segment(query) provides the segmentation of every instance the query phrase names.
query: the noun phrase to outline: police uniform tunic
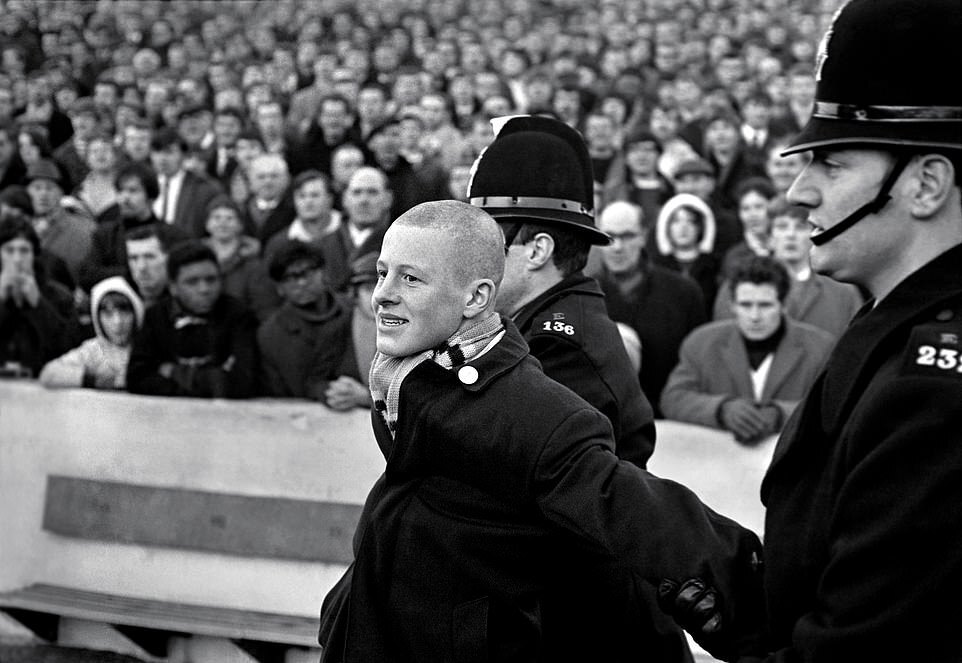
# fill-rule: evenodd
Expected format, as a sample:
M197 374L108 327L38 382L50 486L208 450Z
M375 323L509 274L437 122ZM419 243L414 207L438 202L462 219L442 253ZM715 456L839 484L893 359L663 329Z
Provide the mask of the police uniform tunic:
M617 456L644 468L654 449L655 431L652 407L642 392L637 375L631 366L615 323L608 316L602 290L596 281L578 272L563 280L523 307L513 318L533 354L541 363L544 371L548 376L571 389L608 417L614 429Z
M547 376L571 389L608 417L614 430L616 455L643 468L655 448L654 410L641 390L639 378L628 360L619 331L608 315L603 292L596 281L578 272L567 277L521 309L513 318ZM555 575L565 577L562 594L552 597L544 612L545 631L551 644L560 644L560 648L546 651L547 659L602 660L614 663L643 660L661 663L688 663L693 659L682 632L656 605L650 587L634 581L627 564L617 562L587 566L560 549L545 561ZM579 649L580 640L555 638L551 635L577 632L595 633L590 649Z
M767 509L765 579L774 662L901 661L956 663L962 659L962 275L962 246L956 246L908 277L873 309L866 307L843 335L812 390L786 426L761 489Z

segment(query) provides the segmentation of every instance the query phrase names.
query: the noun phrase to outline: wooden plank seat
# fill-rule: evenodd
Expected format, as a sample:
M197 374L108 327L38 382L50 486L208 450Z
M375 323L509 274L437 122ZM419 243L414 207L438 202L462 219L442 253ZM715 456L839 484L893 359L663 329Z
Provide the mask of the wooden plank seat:
M11 608L120 625L138 626L175 632L313 647L317 647L317 618L162 601L117 595L45 584L34 584L22 589L0 594L0 608Z
M43 639L55 640L57 620L64 617L110 624L154 656L167 656L167 639L174 635L202 635L229 639L261 661L283 660L282 651L291 646L317 648L317 618L165 601L118 595L46 584L34 584L22 589L0 593L0 609L22 623Z

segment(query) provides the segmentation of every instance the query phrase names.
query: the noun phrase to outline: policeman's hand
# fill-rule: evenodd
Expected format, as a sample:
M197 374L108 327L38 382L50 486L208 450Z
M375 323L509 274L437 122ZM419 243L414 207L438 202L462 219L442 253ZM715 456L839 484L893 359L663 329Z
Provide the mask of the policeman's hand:
M341 376L330 383L324 394L326 404L333 409L339 411L346 411L355 407L369 407L371 398L370 390L355 379L347 376Z
M687 631L698 641L715 636L721 631L724 624L721 599L714 588L710 587L701 579L695 578L680 583L667 579L663 580L658 589L658 602L662 610L673 617L678 624Z
M765 654L764 629L766 623L764 593L762 586L762 549L760 539L748 530L743 530L736 547L728 559L727 568L716 568L717 577L702 575L681 579L677 578L664 579L659 583L657 597L660 608L691 634L695 641L717 659L728 661L738 660L742 663Z
M700 578L693 578L680 583L670 580L663 580L658 589L658 602L663 612L670 615L703 648L718 660L746 663L764 655L763 635L764 617L760 579L750 579L742 591L742 596L734 607L719 594L716 589Z
M755 404L743 398L734 398L723 403L719 412L719 420L723 428L732 432L739 441L751 441L759 439L764 435L766 428L766 420Z

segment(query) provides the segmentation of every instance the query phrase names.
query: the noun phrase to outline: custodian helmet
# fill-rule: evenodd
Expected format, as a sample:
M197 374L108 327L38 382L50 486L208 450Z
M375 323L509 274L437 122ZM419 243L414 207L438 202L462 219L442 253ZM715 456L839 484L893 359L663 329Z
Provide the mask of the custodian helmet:
M962 59L962 2L958 0L849 0L836 14L820 45L816 63L816 94L812 117L784 154L788 154L830 145L859 144L962 149L962 85L946 73L957 69Z
M506 121L491 144L480 155L474 165L467 193L470 203L483 209L499 221L528 219L547 225L554 225L580 233L593 244L607 244L611 239L595 227L593 211L593 175L591 162L584 140L578 132L559 120L540 116L514 116Z

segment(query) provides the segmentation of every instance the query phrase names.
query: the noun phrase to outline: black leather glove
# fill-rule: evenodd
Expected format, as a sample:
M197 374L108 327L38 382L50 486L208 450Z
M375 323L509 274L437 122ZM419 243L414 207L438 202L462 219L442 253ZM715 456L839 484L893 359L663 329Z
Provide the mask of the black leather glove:
M763 633L765 620L760 557L754 552L745 568L738 570L739 592L735 599L728 600L703 578L691 578L680 582L669 579L662 580L658 588L658 602L661 609L670 616L693 637L696 642L715 657L724 661L733 661L764 654Z
M680 584L674 581L666 579L662 581L658 589L658 601L662 610L673 617L678 624L692 635L695 639L711 637L720 632L723 626L722 602L713 588L709 587L699 578L688 580Z

